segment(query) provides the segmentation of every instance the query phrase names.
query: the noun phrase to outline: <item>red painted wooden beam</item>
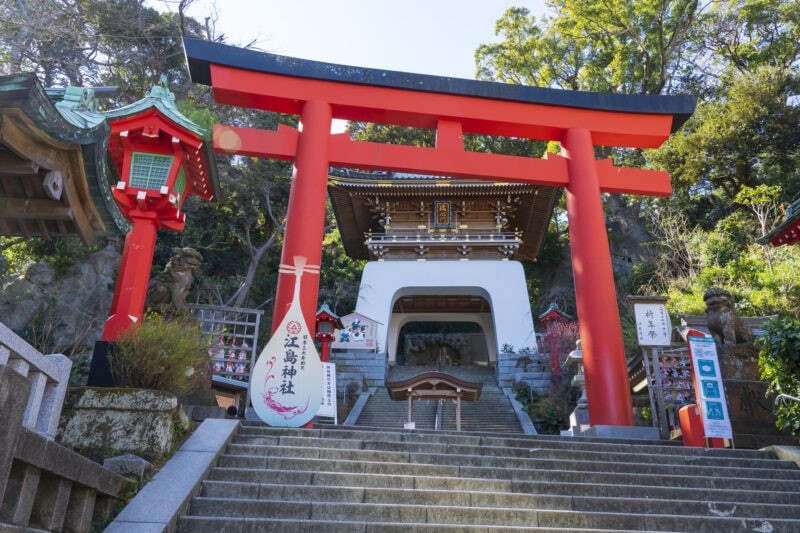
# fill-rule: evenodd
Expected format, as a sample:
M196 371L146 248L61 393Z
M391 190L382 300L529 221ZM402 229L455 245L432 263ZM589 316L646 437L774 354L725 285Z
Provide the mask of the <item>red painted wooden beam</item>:
M464 132L547 140L559 139L570 128L581 127L591 132L593 145L647 148L659 147L671 135L672 115L615 112L464 96L422 92L401 89L318 80L249 71L217 65L210 65L215 100L221 103L293 114L298 114L303 103L312 99L331 103L333 118L435 129L439 120L460 121Z
M463 151L450 143L441 148L428 148L367 142L351 141L347 134L337 134L330 137L329 163L334 166L372 170L383 170L495 181L501 179L537 185L565 187L568 183L566 165L562 157L552 154L544 159ZM221 126L214 126L214 147L216 151L247 156L291 160L295 158L298 134L295 128L280 124L277 131ZM668 173L650 170L614 167L609 159L596 161L601 191L605 192L660 196L669 196L671 189Z

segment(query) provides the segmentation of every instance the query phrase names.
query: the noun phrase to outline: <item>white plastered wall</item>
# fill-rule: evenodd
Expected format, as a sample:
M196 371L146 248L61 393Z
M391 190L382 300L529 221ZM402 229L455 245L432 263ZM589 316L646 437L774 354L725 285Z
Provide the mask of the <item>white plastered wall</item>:
M392 309L397 299L403 296L416 295L472 295L484 297L490 304L492 312L488 327L484 325L487 320L474 320L483 326L488 339L493 337L489 352L496 355L504 344L512 345L515 350L526 347L536 349L535 335L524 273L521 264L515 261L384 261L367 263L363 271L356 311L379 322L376 329L376 337L379 351L389 354L390 360L394 361L399 326L392 323ZM393 341L390 341L390 331L394 331Z

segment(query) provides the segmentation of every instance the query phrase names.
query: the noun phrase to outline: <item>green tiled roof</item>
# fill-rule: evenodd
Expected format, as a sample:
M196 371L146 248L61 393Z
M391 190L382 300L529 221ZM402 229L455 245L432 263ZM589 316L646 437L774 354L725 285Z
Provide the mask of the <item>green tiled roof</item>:
M149 109L155 108L171 121L202 139L206 141L211 140L211 131L196 124L183 115L175 105L175 95L167 88L166 80L163 76L158 84L153 86L147 96L136 102L113 110L105 111L102 115L111 120L136 115ZM213 162L213 157L209 162Z
M87 183L90 193L108 234L113 235L125 234L130 230L130 225L111 195L110 185L118 180L107 164L107 145L110 131L110 127L103 117L74 103L75 93L71 94L69 98L54 96L61 101L55 104L34 74L19 74L0 77L0 107L20 109L38 128L55 139L81 146ZM80 99L94 97L84 97L82 93ZM82 92L90 89L77 89ZM67 93L63 90L57 92Z

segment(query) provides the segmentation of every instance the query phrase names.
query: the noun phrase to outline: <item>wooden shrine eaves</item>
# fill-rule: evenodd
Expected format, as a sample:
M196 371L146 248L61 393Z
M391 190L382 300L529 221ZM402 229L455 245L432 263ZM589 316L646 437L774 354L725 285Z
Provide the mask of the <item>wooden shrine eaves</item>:
M386 383L387 390L392 400L407 400L409 396L420 399L449 399L459 397L463 400L472 401L479 399L482 389L482 383L464 381L444 372L433 371L423 373L406 380Z

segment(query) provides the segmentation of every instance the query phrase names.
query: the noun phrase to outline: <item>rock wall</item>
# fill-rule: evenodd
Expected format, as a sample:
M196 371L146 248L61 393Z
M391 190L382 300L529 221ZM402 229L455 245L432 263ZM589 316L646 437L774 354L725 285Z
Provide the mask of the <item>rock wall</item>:
M90 255L87 261L70 266L64 273L58 274L50 263L44 262L31 265L25 275L9 280L0 291L0 321L14 331L29 334L31 328L35 330L38 347L47 353L72 353L74 348L91 348L100 336L111 305L115 281L121 258L119 253L109 248Z

